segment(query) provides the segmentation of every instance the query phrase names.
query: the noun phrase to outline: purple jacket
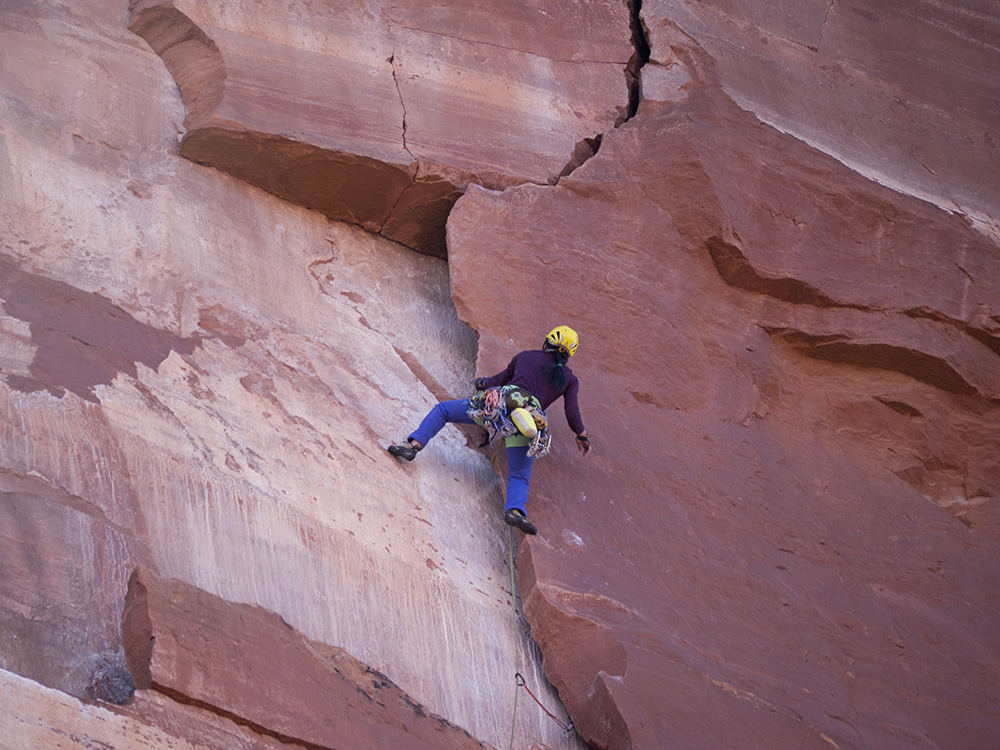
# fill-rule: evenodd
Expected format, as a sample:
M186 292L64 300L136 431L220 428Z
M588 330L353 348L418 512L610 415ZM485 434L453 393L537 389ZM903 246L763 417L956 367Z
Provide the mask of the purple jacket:
M568 366L564 366L565 382L563 389L559 390L548 381L548 369L556 366L555 353L538 350L521 351L514 357L503 372L484 379L484 387L488 388L506 385L514 385L522 387L538 399L544 411L561 396L564 398L565 415L570 428L578 435L585 431L578 403L579 382Z

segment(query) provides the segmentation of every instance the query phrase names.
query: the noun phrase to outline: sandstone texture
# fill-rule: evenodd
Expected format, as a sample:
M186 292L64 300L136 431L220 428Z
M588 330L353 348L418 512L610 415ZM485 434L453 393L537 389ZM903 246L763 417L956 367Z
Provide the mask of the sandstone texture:
M580 3L468 2L457 7L425 2L381 2L354 0L317 5L291 0L216 4L175 0L134 0L130 27L156 50L176 80L187 108L181 152L192 160L216 166L288 200L320 211L332 219L351 222L424 252L444 255L444 227L450 207L470 183L498 188L523 182L552 182L568 167L578 144L599 135L626 116L629 103L628 65L634 53L629 6L619 0Z
M0 695L3 699L4 710L0 712L0 746L7 750L91 750L109 748L117 750L196 750L285 750L300 748L302 744L286 744L198 707L182 705L155 692L143 691L124 709L83 702L61 691L45 687L29 679L5 670L0 670Z
M307 638L337 647L386 676L422 706L497 748L510 742L516 664L546 704L560 710L524 621L512 620L507 528L501 520L502 488L487 458L471 450L460 433L441 436L438 460L402 467L384 451L441 397L466 394L473 376L477 337L456 318L445 262L277 198L219 171L194 164L177 153L186 107L162 59L128 28L128 7L96 1L80 3L5 3L0 14L0 86L3 114L0 142L0 369L0 552L4 574L0 590L1 666L50 687L84 698L104 654L121 650L120 620L129 577L137 565L223 598L275 612ZM580 747L539 711L520 709L515 730L518 746Z
M1000 111L995 104L1000 92L1000 9L990 0L961 0L950 3L859 0L803 0L793 3L739 2L732 0L645 0L641 9L649 37L652 63L671 63L673 46L693 40L718 63L720 80L726 91L743 107L770 124L833 155L866 177L969 216L996 238L1000 232L1000 140Z
M998 21L992 3L734 2L377 3L6 0L0 4L0 711L0 747L133 748L513 747L534 750L597 748L987 748L1000 736L1000 242L997 180ZM529 509L538 537L515 535L501 522L503 453L480 447L481 432L448 428L411 464L386 454L439 399L469 396L474 376L493 374L558 323L573 325L583 342L572 362L594 451L581 457L556 404L554 452L535 467ZM517 686L516 672L559 722L574 724L568 734Z
M311 747L365 747L370 748L425 747L484 748L471 736L437 716L427 714L420 705L380 673L350 657L344 650L306 639L278 615L251 605L236 605L176 580L162 581L141 567L131 577L122 620L123 641L131 672L140 688L152 688L185 703L195 704L257 729L260 734Z
M472 189L458 203L449 223L450 265L459 312L480 332L481 368L489 372L517 349L509 330L533 330L539 339L538 309L587 333L575 360L595 455L586 460L563 448L535 470L532 509L543 532L521 544L521 593L548 672L584 738L595 747L986 747L997 736L998 596L991 583L1000 572L997 521L1000 474L993 438L1000 427L997 392L998 247L962 219L877 185L736 107L691 55L681 103L644 102L637 117L605 138L598 155L554 188ZM480 284L501 252L517 273Z

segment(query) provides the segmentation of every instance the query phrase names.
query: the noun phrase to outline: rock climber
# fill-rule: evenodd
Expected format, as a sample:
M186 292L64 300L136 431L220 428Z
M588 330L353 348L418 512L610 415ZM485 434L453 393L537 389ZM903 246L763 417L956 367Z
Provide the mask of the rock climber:
M546 334L541 350L525 350L514 356L505 370L491 377L475 379L476 395L470 398L438 402L404 443L390 446L388 452L410 462L447 423L479 424L491 431L491 436L504 436L508 455L508 475L504 519L506 523L532 535L537 533L536 527L527 520L526 504L534 460L548 453L551 438L544 410L562 396L568 426L576 433L577 448L585 455L589 453L591 444L583 423L578 403L579 380L566 363L577 351L579 340L577 333L570 327L561 324Z

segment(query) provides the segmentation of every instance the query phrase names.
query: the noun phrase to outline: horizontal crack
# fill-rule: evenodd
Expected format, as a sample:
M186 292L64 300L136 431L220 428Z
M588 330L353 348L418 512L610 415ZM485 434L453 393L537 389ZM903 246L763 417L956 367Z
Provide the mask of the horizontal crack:
M852 341L845 335L816 335L790 328L762 326L770 335L779 337L800 352L816 359L868 368L895 371L942 390L962 396L972 396L981 393L973 386L947 362L935 356L900 346L884 343L864 343Z
M174 689L165 686L153 681L151 688L180 704L191 706L205 710L213 714L229 720L254 732L277 740L281 742L312 750L329 750L328 746L321 745L299 738L284 734L254 722L251 720L202 700L194 698Z
M761 275L753 266L738 247L715 236L708 239L705 244L719 274L728 285L747 291L766 295L793 304L805 304L821 308L852 309L873 312L895 312L886 309L834 300L806 282L788 277L771 278ZM895 311L915 320L926 320L952 327L987 347L995 354L1000 356L1000 337L960 319L956 319L936 310L926 307L919 307Z
M1000 355L1000 337L995 336L984 330L971 325L968 322L953 318L933 309L923 307L904 310L903 314L914 319L930 320L950 326L969 336L987 347L995 354Z
M808 283L788 277L776 278L765 277L757 271L738 247L725 241L720 236L714 236L705 241L706 247L719 274L728 285L748 291L762 294L795 304L806 304L823 308L842 308L866 310L871 309L861 305L839 302L824 294Z

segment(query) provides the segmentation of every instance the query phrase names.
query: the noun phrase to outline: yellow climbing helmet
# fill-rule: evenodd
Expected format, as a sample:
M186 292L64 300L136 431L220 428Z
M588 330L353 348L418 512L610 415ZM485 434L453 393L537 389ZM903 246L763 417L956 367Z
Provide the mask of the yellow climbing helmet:
M564 352L570 357L574 355L579 345L579 339L577 333L570 327L563 325L552 329L546 336L546 342L552 346Z

